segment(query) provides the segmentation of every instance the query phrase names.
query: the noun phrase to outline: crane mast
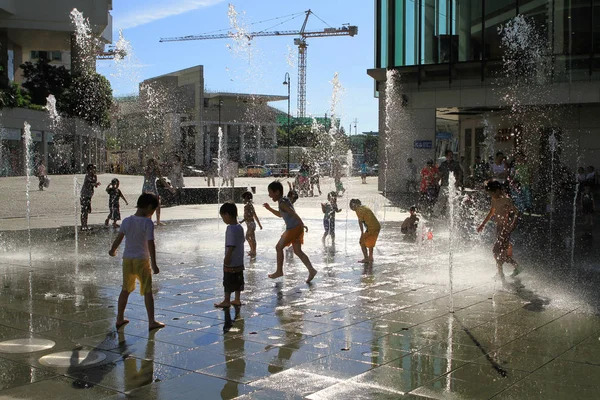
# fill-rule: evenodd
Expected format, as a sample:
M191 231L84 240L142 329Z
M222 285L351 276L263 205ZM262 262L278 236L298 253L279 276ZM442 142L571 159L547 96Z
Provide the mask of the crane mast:
M355 36L358 32L358 26L344 26L340 28L327 28L317 31L306 31L306 26L310 15L313 14L310 9L305 12L306 15L300 30L273 31L267 32L263 31L250 33L246 34L247 39L251 40L256 37L277 36L300 36L294 39L294 43L298 48L298 62L297 117L306 117L306 84L307 62L307 52L308 44L306 39L320 37L347 36ZM202 40L217 39L223 39L235 37L235 33L229 32L224 34L191 35L180 37L161 38L159 42L172 42Z

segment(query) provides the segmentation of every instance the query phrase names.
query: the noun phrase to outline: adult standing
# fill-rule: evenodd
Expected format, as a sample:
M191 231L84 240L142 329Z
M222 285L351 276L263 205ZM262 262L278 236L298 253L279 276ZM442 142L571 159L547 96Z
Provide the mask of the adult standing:
M412 158L408 158L407 161L407 165L408 177L406 183L406 192L411 193L410 189L412 188L416 193L417 189L417 168L415 164L414 163Z
M450 173L452 173L455 179L455 186L458 187L460 181L461 169L459 163L454 158L454 154L452 150L446 150L445 156L446 158L440 165L439 169L440 181L440 193L437 200L434 212L440 216L445 215L448 203L449 193L449 181Z
M421 175L420 192L422 208L428 212L432 212L439 190L438 186L439 176L438 168L434 164L434 160L428 160L426 166L421 171Z
M494 161L490 166L492 175L492 179L499 182L504 185L509 174L509 172L505 160L503 152L497 152L495 156Z
M155 159L151 158L147 160L147 165L144 170L144 180L142 189L142 193L150 193L155 195L158 199L158 206L156 209L156 219L157 217L156 225L164 225L160 220L160 208L160 196L158 190L157 183L157 179L165 188L169 188L170 192L174 192L174 190L168 183L164 178L161 173L159 166Z

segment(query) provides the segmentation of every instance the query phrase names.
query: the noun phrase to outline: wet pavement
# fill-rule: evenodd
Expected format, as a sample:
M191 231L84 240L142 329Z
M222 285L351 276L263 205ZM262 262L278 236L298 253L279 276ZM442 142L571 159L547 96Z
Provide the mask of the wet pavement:
M0 399L126 399L234 399L424 399L594 399L598 397L600 369L600 321L595 282L582 280L580 274L556 274L547 268L548 260L528 256L527 249L515 245L515 256L522 264L525 272L504 282L494 278L495 267L490 248L493 228L486 235L452 241L453 295L449 291L449 231L435 227L432 240L405 241L399 233L399 219L389 210L371 266L359 264L358 226L351 214L347 222L343 211L338 218L336 245L321 242L322 226L318 211L304 214L299 209L310 229L305 238L305 250L319 272L313 284L305 285L306 269L297 258L286 255L285 278L273 281L266 277L275 266L275 244L283 228L282 222L260 211L265 229L257 232L258 256L246 263L246 288L241 309L217 310L212 305L222 299L222 262L225 225L215 218L175 220L155 230L160 274L153 276L157 319L168 324L164 329L148 332L143 298L136 292L130 296L126 316L131 322L117 332L114 328L117 298L121 282L120 259L106 255L116 231L101 228L80 236L76 255L72 229L55 227L34 230L31 267L24 231L3 236L0 302ZM354 187L358 197L375 200L374 188ZM314 208L320 199L299 199L305 209Z

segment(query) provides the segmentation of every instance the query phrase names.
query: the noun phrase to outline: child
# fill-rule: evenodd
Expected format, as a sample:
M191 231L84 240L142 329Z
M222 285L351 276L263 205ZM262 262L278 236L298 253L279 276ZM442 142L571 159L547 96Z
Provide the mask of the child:
M244 288L244 274L243 276L244 267L243 263L244 257L244 231L242 226L237 221L238 214L236 205L233 203L224 203L220 209L220 215L224 223L227 224L225 246L225 256L223 262L223 273L224 301L214 304L215 307L226 308L232 305L237 306L241 306L240 295ZM235 298L232 302L230 298L233 291L235 294Z
M415 206L411 206L409 210L410 216L406 218L403 222L401 226L401 233L412 237L416 236L418 223L419 219L417 216L417 210Z
M288 183L289 190L287 196L287 197L290 201L293 206L298 199L299 197L299 195L296 189L296 185L291 183L288 180L287 184Z
M118 301L118 311L116 323L117 330L129 322L124 317L124 313L130 293L134 291L136 278L140 281L140 292L143 296L149 323L149 330L161 328L166 325L155 320L154 313L154 300L152 292L152 273L159 274L159 269L156 262L156 257L154 237L154 227L151 218L158 206L158 199L154 194L144 193L137 199L137 210L135 214L124 219L118 235L109 251L109 256L115 256L116 252L124 237L126 238L122 264L123 274L123 285Z
M302 261L308 270L309 274L306 283L310 283L318 272L312 265L307 255L303 252L301 248L303 241L304 230L306 229L301 219L296 213L291 202L288 198L283 196L283 186L279 181L275 181L268 185L269 196L273 201L278 202L278 210L274 210L268 203L264 203L264 207L278 217L281 217L285 221L286 229L276 246L277 256L277 267L276 271L268 276L273 279L283 276L283 266L284 256L283 249L291 244L293 246L294 252Z
M332 245L335 241L335 214L343 211L337 207L337 194L334 190L328 194L328 203L321 203L322 210L324 214L323 221L324 230L324 234L322 238L324 244L328 233L331 237Z
M244 219L239 224L246 222L247 228L246 235L246 239L250 247L250 252L247 254L252 257L256 256L256 251L257 245L255 236L256 224L258 224L261 230L263 229L261 224L256 213L252 202L253 196L251 192L247 191L242 194L242 198L245 204L244 209Z
M589 226L590 231L587 235L591 235L591 231L593 226L593 219L595 211L594 197L591 190L592 186L588 183L585 183L583 187L583 191L581 194L581 208L582 212L585 216L585 224Z
M510 242L510 236L516 225L518 217L518 211L512 201L504 192L502 184L498 181L489 181L486 186L486 190L491 194L492 198L491 208L488 214L477 230L478 232L482 231L489 220L493 218L496 223L497 229L497 236L496 241L493 247L493 253L496 260L498 270L498 274L501 279L505 278L502 265L506 262L511 264L515 267L512 276L516 276L521 272L517 264L512 257L512 246Z
M108 226L110 220L113 219L113 227L119 227L118 221L121 219L120 212L120 208L119 199L122 198L128 206L128 202L123 195L119 188L120 183L118 179L114 178L108 186L107 185L106 191L109 195L109 214L105 222L105 226Z
M350 209L356 212L358 218L361 235L359 242L364 258L357 262L366 263L373 263L373 252L381 227L379 222L372 211L366 206L362 205L360 199L352 199L350 202Z
M86 174L81 190L80 194L81 214L81 230L84 231L92 228L88 228L88 215L92 212L91 201L94 194L94 188L98 187L101 183L97 181L96 168L95 164L88 164L86 170Z

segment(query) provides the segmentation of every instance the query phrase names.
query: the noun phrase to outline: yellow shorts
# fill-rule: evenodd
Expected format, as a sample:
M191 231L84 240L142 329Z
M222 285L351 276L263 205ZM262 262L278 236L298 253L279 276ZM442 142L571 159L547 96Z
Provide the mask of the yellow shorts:
M379 230L373 231L367 231L362 234L359 243L364 246L368 248L372 248L375 247L377 239L379 234Z
M286 230L281 236L281 240L283 240L283 246L290 246L293 242L300 241L300 244L303 244L304 229L304 225L299 225L291 229Z
M126 259L124 258L122 263L123 275L123 284L122 289L130 293L132 293L135 289L136 277L140 282L140 293L144 295L152 291L152 273L149 259Z

